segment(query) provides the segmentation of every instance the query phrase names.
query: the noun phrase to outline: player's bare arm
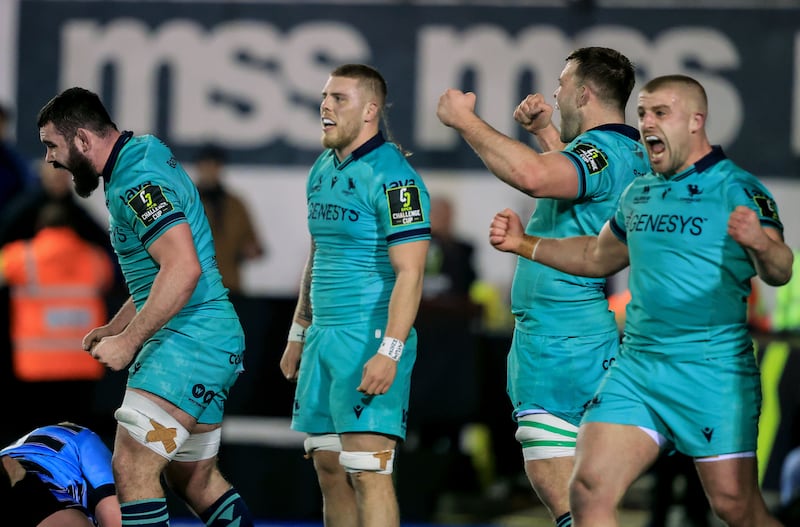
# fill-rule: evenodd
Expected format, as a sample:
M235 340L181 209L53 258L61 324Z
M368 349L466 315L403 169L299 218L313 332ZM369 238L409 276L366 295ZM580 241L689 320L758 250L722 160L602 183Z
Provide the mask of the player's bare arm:
M530 147L499 132L475 114L475 94L470 92L466 93L453 89L448 89L440 98L437 110L437 115L442 123L457 130L495 176L507 184L533 197L543 197L565 199L574 199L578 192L578 179L576 169L570 160L558 152L551 152L540 154Z
M389 258L397 276L390 300L387 326L384 333L384 337L405 343L416 317L421 299L425 260L429 244L427 240L396 245L389 248ZM381 353L377 353L365 364L359 391L374 395L386 393L394 380L397 369L396 360Z
M91 351L94 345L105 337L116 335L122 332L127 326L136 314L135 306L132 297L128 297L121 307L108 323L91 331L83 338L82 345L83 349L87 351Z
M308 257L304 269L300 284L300 290L296 307L294 313L292 327L279 365L282 373L286 379L292 382L297 382L299 367L305 339L305 330L311 324L312 318L310 295L310 290L312 279L313 260L315 251L315 243L312 238Z
M589 277L604 277L615 273L628 265L628 255L627 246L614 237L607 222L598 236L580 236L565 238L546 238L525 234L519 216L509 208L495 214L490 227L490 243L498 250L514 253L518 255L570 274Z
M755 267L759 277L767 284L773 286L781 286L788 282L792 275L793 253L790 247L784 243L782 234L774 228L763 228L756 212L746 206L739 206L730 214L728 222L728 234L736 241L746 249Z
M159 265L159 270L154 280L148 299L122 333L102 339L92 350L92 355L112 370L120 370L129 364L142 344L179 312L192 295L201 274L201 270L189 225L184 223L173 226L158 238L150 247L148 252Z

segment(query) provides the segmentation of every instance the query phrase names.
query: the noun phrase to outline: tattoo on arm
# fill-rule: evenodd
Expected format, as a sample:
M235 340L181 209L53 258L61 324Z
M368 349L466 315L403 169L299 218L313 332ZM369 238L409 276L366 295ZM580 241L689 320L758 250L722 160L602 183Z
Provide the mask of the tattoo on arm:
M301 288L301 301L298 307L298 317L305 321L312 322L312 314L310 298L310 291L312 274L310 263L305 270Z
M308 260L306 264L301 282L300 291L300 297L296 312L296 317L310 323L313 319L310 297L310 292L312 280L312 275L313 261L315 250L315 244L312 239L311 250Z

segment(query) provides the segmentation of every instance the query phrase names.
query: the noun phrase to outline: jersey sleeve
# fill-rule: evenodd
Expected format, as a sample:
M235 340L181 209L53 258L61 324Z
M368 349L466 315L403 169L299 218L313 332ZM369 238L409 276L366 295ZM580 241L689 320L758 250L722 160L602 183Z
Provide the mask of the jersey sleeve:
M430 221L429 217L430 203L428 191L417 177L415 184L388 188L384 187L382 193L376 199L377 216L382 229L386 234L386 241L389 246L397 244L430 239Z
M743 205L748 207L757 213L762 226L776 229L783 233L783 225L780 219L778 208L773 196L765 186L753 176L746 178L738 178L729 186L729 194L730 206L731 212L737 206Z
M162 234L172 226L179 223L185 223L187 219L182 207L182 203L175 189L159 183L149 182L140 188L129 189L126 193L128 199L124 206L120 207L122 213L146 249Z
M104 498L116 493L111 463L112 453L99 436L91 430L85 429L75 438L79 452L81 469L88 486L88 504L92 511L97 503Z
M625 219L626 215L624 209L625 197L628 193L632 185L632 184L626 188L621 197L616 212L610 219L608 223L612 234L618 238L623 243L627 244L627 225Z
M604 188L609 185L608 179L612 172L609 168L611 158L600 145L586 138L567 146L562 152L572 163L577 171L578 183L578 190L575 200L580 200L604 192Z

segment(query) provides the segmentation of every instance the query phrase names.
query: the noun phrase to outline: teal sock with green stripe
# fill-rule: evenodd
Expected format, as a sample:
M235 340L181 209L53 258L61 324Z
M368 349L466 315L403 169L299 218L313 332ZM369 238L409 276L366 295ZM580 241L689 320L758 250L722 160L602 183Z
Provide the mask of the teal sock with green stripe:
M254 521L248 508L243 499L235 488L231 488L225 493L213 504L207 509L200 514L200 519L204 522L207 527L253 527Z
M120 504L121 511L122 527L169 527L169 516L165 498L139 500Z

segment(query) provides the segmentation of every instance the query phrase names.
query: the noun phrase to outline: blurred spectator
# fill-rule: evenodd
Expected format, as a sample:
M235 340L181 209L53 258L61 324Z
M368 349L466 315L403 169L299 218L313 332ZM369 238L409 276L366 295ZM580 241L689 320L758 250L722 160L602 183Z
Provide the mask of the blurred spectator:
M470 293L470 288L476 279L476 272L473 263L474 247L471 243L458 237L453 229L453 206L449 199L440 196L431 198L430 220L431 228L431 240L426 262L423 295L426 299L446 297L463 299L468 297Z
M90 330L105 323L107 319L105 296L113 281L113 265L110 257L102 248L84 240L70 226L69 209L60 201L43 206L36 224L39 230L32 239L14 241L0 247L0 284L7 283L11 290L10 319L13 372L16 380L13 394L26 402L17 419L28 427L43 419L57 421L76 416L87 422L92 418L92 396L94 392L94 381L104 376L105 368L82 349L82 339Z
M240 266L245 261L261 257L265 252L244 201L227 189L223 182L225 164L228 160L224 150L214 145L206 145L199 152L195 159L196 175L196 183L211 229L215 245L218 265L224 284L234 295L242 293Z
M754 277L751 280L751 292L747 300L748 309L747 312L747 322L751 332L760 332L762 333L771 331L771 320L763 301L761 293L761 286L762 282ZM778 289L778 291L789 286L788 285Z
M100 379L105 368L82 349L81 341L87 333L107 320L104 294L112 285L113 267L110 258L100 247L81 239L71 226L67 209L58 202L43 206L38 219L38 231L32 239L15 241L0 247L0 283L8 283L12 290L11 326L13 347L13 368L17 378L24 381L39 381L85 379Z
M800 330L800 250L794 250L793 274L789 282L782 287L776 289L775 307L772 318L772 329L775 331L796 331Z
M31 240L36 233L37 220L42 210L48 203L57 202L64 207L72 227L82 239L102 246L114 263L115 275L114 287L106 296L107 310L114 311L122 304L120 298L127 296L118 266L111 247L107 231L79 204L72 188L71 174L65 170L55 168L42 160L38 165L38 180L14 197L0 212L0 247L16 240ZM0 287L0 382L0 395L3 399L18 398L26 400L28 396L38 395L39 400L50 395L57 404L68 400L59 389L61 382L35 383L25 383L18 380L13 373L10 322L13 314L10 308L9 287ZM55 422L67 418L80 418L73 413L60 416L56 407L51 413L46 406L36 409L41 419L35 419L21 405L14 405L14 410L19 410L20 424L28 428L34 426L43 419ZM94 383L89 381L70 381L60 388L76 389L79 384L83 392L71 396L79 398L86 397L78 408L90 413L92 409L91 401L94 394Z
M782 463L780 478L780 496L779 507L776 516L786 525L790 526L800 524L800 447L795 447L787 454Z
M12 200L0 215L0 245L16 240L32 238L36 231L37 219L43 207L50 202L57 202L63 205L73 228L81 238L105 248L111 256L112 251L107 230L98 223L77 200L73 191L72 176L68 171L56 168L42 160L38 165L38 182L28 188Z
M624 289L608 296L609 309L614 315L616 323L621 336L623 332L626 318L626 308L631 299L631 294L629 288Z
M4 105L0 105L0 210L4 210L9 201L26 188L34 179L33 174L28 162L19 154L9 136L8 130L12 117L11 110Z

